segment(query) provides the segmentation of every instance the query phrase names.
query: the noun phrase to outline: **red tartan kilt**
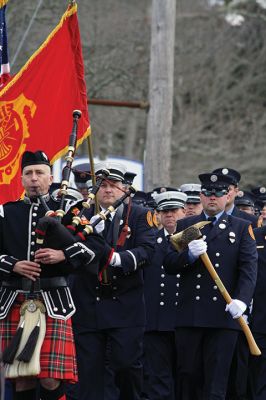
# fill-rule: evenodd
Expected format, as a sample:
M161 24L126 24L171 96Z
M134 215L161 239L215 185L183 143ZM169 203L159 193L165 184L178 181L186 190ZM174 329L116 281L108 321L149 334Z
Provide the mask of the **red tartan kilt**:
M66 321L57 319L52 319L46 313L46 332L43 344L41 350L40 361L41 371L37 378L52 378L60 380L67 380L71 382L77 382L77 375L76 352L75 348L71 318ZM8 346L17 329L20 316L19 312L21 304L15 304L11 308L11 310L5 319L0 320L0 335L2 343L2 350Z

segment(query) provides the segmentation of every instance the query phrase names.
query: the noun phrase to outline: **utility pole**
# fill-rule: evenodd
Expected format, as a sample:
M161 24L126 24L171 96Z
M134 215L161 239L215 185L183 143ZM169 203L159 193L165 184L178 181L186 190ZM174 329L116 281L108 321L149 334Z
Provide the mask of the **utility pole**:
M176 0L152 0L152 7L151 47L150 62L149 97L150 106L148 115L145 163L145 190L150 190L155 186L166 185L170 185L171 145L171 137L173 108L174 64L175 33L176 13Z

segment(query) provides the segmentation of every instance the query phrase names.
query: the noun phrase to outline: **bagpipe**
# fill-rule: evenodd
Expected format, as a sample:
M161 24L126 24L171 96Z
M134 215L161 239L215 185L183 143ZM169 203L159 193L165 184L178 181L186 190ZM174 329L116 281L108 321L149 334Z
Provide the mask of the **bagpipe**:
M70 273L67 263L63 262L58 264L51 265L41 264L42 271L39 280L39 290L37 282L29 281L30 287L27 298L21 306L20 311L20 319L16 333L2 355L5 366L6 377L14 378L21 376L27 376L38 375L40 371L40 353L46 330L46 323L45 312L52 318L67 319L76 311L67 283L62 283L62 278ZM81 115L80 110L73 110L73 126L70 136L68 150L66 157L66 165L63 169L61 187L58 192L59 209L55 211L50 209L47 203L47 196L39 193L38 197L46 214L38 220L36 228L36 251L41 248L48 248L60 250L73 246L78 246L78 242L88 241L94 234L94 245L96 240L105 241L95 234L95 228L102 220L106 220L109 214L116 210L127 198L134 195L136 191L131 185L125 192L123 189L123 195L104 211L99 212L93 222L85 225L81 224L82 216L91 205L103 181L108 178L109 171L104 169L92 188L87 200L81 203L81 208L78 214L72 217L71 223L68 223L68 218L71 214L65 211L65 204L68 193L70 175L76 147L78 122ZM109 285L106 269L101 274L103 284ZM104 255L105 265L107 267L112 251ZM54 282L50 288L42 285L44 281ZM101 276L96 262L97 276ZM39 292L43 296L44 304L40 299ZM91 245L86 243L85 248Z
M55 211L49 209L45 196L40 193L38 197L45 210L45 216L39 219L36 228L36 243L39 248L43 247L55 249L60 249L72 245L77 242L85 242L91 234L95 233L95 228L102 220L105 221L109 215L119 207L128 197L132 197L136 192L135 188L131 185L127 190L123 190L123 195L104 211L97 213L93 222L85 225L81 224L82 218L87 211L91 206L103 182L108 179L109 173L108 169L103 169L97 177L96 183L92 187L86 201L79 201L77 205L81 206L78 213L75 215L66 214L64 207L65 200L68 194L70 176L76 148L77 138L78 121L81 116L81 110L73 110L73 125L69 140L68 150L65 158L66 164L62 172L62 177L61 186L57 193L57 197L60 204L59 209Z
M3 350L3 361L5 365L5 376L9 378L16 378L20 376L34 376L40 374L40 354L46 331L46 312L53 318L53 313L62 319L66 319L76 311L65 278L58 276L58 268L54 274L58 277L47 278L44 264L42 268L41 276L34 281L24 278L19 278L11 282L10 288L6 287L5 291L12 290L27 292L26 300L22 304L20 308L20 317L17 329L7 348ZM62 174L60 206L57 212L50 210L44 198L40 193L38 197L45 210L45 216L38 221L36 229L36 251L44 245L48 245L48 236L49 238L49 244L53 242L52 248L61 249L74 242L73 236L65 229L61 223L62 218L65 213L63 209L65 201L71 168L76 147L77 137L77 126L81 113L79 110L73 110L73 126L69 141L68 152L66 158L67 162ZM39 298L41 293L44 301ZM46 301L48 297L50 301Z

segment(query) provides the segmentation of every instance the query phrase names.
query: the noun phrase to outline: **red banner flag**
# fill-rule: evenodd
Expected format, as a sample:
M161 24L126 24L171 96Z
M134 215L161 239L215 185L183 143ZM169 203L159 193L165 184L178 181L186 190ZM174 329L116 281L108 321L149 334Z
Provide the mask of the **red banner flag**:
M84 69L79 29L77 15L77 5L75 4L68 8L58 24L45 41L16 75L0 92L0 203L18 199L23 193L21 182L20 162L22 154L25 150L33 151L44 150L52 162L66 153L73 122L72 113L74 109L82 110L82 116L79 121L78 128L78 146L90 133L90 127L87 103L86 86L84 76Z

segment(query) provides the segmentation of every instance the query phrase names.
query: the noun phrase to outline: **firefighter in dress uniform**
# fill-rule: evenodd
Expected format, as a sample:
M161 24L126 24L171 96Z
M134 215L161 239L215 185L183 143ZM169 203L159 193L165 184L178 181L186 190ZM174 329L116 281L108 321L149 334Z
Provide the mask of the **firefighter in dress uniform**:
M104 379L108 347L108 365L113 371L116 388L119 392L120 399L137 400L141 399L142 383L142 369L143 340L145 321L144 290L143 267L148 265L153 252L155 238L151 211L130 202L123 204L110 214L111 218L105 221L105 228L103 232L107 247L111 249L112 255L104 266L105 272L98 277L88 277L81 274L74 277L72 284L72 293L77 309L73 322L75 340L77 351L79 378L79 400L104 400L105 383ZM126 170L121 163L106 162L95 164L95 175L100 175L105 168L109 171L108 177L101 185L96 197L103 212L123 195L123 181ZM89 219L94 213L93 206L85 216Z
M90 164L88 163L84 163L80 164L76 164L74 168L72 168L72 171L74 175L74 182L77 188L82 195L85 200L89 199L88 198L89 191L92 186L92 182L90 168Z
M266 226L263 226L254 230L254 233L256 240L258 255L258 273L257 282L253 299L253 302L250 326L255 339L262 353L260 357L257 357L250 355L249 370L248 400L262 400L266 399L266 382L265 378L266 374L266 310L265 306L266 296L265 288L266 282Z
M257 273L257 252L253 232L250 223L227 214L224 210L227 202L230 180L226 175L210 173L198 175L202 185L201 196L203 211L199 216L189 217L177 222L177 228L179 232L192 225L211 218L211 222L202 228L202 238L190 242L187 248L182 251L178 252L170 248L164 260L164 266L168 274L180 274L178 304L176 308L175 334L177 354L177 382L180 398L188 400L225 400L228 376L232 359L240 328L235 319L240 317L244 313L252 298L255 286ZM203 263L199 258L206 250L224 285L233 298L232 302L225 307L225 303L215 283L211 278Z
M241 218L251 222L251 224L254 229L259 226L258 217L252 214L247 213L237 208L235 204L235 200L239 192L239 183L241 179L241 174L237 171L231 168L225 168L218 168L212 171L214 173L221 174L228 177L230 183L229 186L228 198L225 210L228 215L232 215L235 217Z
M228 386L227 400L246 400L248 373L249 350L246 339L243 333L240 332L232 362ZM237 207L238 200L242 193L239 189L239 185L241 178L241 174L234 169L226 167L214 169L213 173L218 173L227 176L230 182L229 188L228 199L225 209L226 213L251 222L252 228L257 228L259 225L259 218L253 214L245 212ZM248 307L245 314L245 318L249 319L249 307Z
M242 211L243 211L249 214L255 215L255 203L256 199L255 195L251 192L245 191L240 190L237 195L235 199L235 206Z
M185 216L187 217L195 215L199 215L202 211L202 206L200 198L201 186L200 184L190 183L185 183L187 184L182 184L179 189L187 195L187 198L185 210Z
M145 394L149 400L175 400L175 381L176 373L174 329L175 311L176 313L178 286L178 277L167 275L164 270L163 262L168 246L168 242L169 236L175 232L177 220L181 219L185 217L185 204L187 197L185 193L174 191L167 191L156 195L154 198L157 204L156 210L160 214L160 218L163 228L156 232L156 241L155 248L150 267L144 270L144 290L147 318L144 340L144 351L148 374L147 381L145 388Z
M36 386L42 400L53 400L60 399L64 394L64 382L77 380L77 372L75 351L71 320L75 307L67 284L66 277L68 273L80 267L98 269L97 261L105 246L102 238L98 235L92 234L88 240L81 243L75 241L70 234L66 235L69 242L68 246L61 246L61 237L57 236L52 240L59 246L38 248L36 229L38 225L40 218L44 216L47 210L43 202L52 210L58 210L59 203L50 197L49 188L52 182L51 167L47 155L42 151L31 152L26 150L22 157L22 183L25 190L24 199L4 204L0 211L0 276L1 280L0 299L0 332L6 376L15 379L15 399L33 400L37 399ZM31 327L35 317L36 327Z

